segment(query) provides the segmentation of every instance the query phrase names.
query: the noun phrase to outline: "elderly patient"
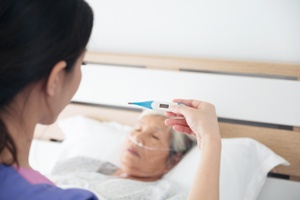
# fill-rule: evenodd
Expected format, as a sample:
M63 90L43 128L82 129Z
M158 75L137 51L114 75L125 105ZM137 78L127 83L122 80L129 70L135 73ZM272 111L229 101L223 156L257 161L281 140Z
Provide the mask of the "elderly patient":
M94 192L99 198L108 199L182 199L186 197L184 192L174 183L165 179L160 179L180 161L184 154L188 152L195 143L194 139L188 136L175 131L171 128L166 126L164 122L166 118L162 113L151 111L144 111L141 115L136 125L129 135L123 146L120 158L120 167L107 162L84 157L80 157L74 158L57 163L52 172L50 178L58 185L65 188L74 187L86 188Z

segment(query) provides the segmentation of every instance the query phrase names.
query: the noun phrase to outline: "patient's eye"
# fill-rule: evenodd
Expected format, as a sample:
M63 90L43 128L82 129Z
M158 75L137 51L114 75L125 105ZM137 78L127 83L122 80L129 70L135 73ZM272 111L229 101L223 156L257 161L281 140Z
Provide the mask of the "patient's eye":
M157 140L159 140L159 139L156 135L152 135L152 139L153 138Z
M136 131L141 131L141 127L137 127L133 129Z
M141 131L142 128L141 125L136 125L134 128L135 131Z

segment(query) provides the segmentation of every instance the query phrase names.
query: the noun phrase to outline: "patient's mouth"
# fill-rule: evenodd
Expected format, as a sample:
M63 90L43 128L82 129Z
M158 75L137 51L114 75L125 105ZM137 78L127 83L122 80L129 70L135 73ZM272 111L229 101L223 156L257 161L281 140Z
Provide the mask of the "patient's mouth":
M129 153L135 156L140 157L140 156L136 150L130 147L126 150L129 152Z

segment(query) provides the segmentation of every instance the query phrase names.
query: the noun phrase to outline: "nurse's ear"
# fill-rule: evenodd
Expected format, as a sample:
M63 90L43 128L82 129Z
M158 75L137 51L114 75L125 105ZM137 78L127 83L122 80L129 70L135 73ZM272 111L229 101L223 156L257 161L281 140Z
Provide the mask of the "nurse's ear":
M53 97L58 90L61 85L62 84L66 74L65 68L67 67L67 63L64 61L59 61L59 62L55 64L55 65L52 69L48 78L46 85L46 93L49 97Z

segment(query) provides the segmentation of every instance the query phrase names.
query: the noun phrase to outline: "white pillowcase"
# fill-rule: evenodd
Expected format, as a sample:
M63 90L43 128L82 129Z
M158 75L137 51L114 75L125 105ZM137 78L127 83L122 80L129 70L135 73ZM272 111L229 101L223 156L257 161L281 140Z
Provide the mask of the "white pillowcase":
M256 199L266 179L268 173L271 169L280 164L288 164L288 162L261 143L249 138L236 138L232 139L222 139L221 173L220 178L220 200L252 200ZM78 156L84 156L107 161L119 166L122 145L132 128L115 122L102 122L82 116L70 117L59 122L59 126L65 134L66 138L62 144L62 150L58 160L62 160ZM199 148L195 147L163 178L175 181L188 191L191 187L201 155Z
M67 159L78 156L83 156L111 162L113 164L119 166L120 161L119 160L122 147L123 143L127 137L130 132L132 128L115 122L102 122L79 115L65 119L58 122L59 126L62 130L66 137L62 144L63 146L61 153L58 159L58 161Z
M222 153L221 158L220 181L220 200L255 200L267 178L267 174L271 169L280 164L288 164L287 161L262 144L251 138L233 138L229 139L222 139ZM183 159L166 177L179 183L186 188L191 188L192 182L195 176L197 167L198 167L201 154L198 147L194 147Z

